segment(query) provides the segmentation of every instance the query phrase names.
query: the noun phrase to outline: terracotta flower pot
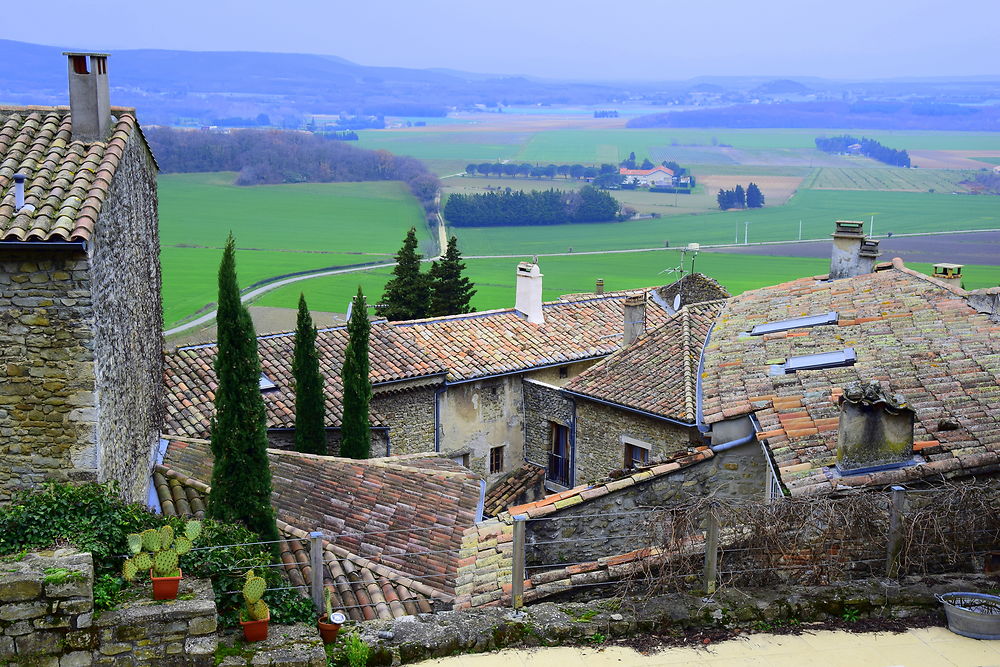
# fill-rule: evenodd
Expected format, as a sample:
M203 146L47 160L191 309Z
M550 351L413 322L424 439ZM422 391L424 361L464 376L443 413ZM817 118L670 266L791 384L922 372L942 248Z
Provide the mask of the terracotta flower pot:
M247 642L253 642L262 641L267 639L269 619L269 613L267 618L259 620L240 621L244 634L245 638Z
M335 642L341 627L346 618L343 613L338 612L333 613L328 622L325 621L327 615L320 616L317 622L318 627L324 644L329 644Z
M153 576L153 570L150 570L150 576L153 587L153 600L174 600L177 596L179 583L182 577L182 571L178 568L178 575L171 577L157 577Z

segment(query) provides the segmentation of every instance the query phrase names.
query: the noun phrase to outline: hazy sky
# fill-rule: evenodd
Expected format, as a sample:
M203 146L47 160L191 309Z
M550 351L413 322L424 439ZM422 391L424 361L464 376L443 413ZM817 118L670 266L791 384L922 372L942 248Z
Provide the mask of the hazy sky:
M209 0L198 2L91 2L52 0L46 3L46 20L33 20L37 10L10 8L0 26L0 38L93 49L160 48L195 50L250 50L334 54L362 64L413 67L449 67L465 71L592 79L684 79L700 75L811 75L836 78L1000 74L1000 0L841 0L832 3L815 0L616 0L350 0L287 0L280 2Z

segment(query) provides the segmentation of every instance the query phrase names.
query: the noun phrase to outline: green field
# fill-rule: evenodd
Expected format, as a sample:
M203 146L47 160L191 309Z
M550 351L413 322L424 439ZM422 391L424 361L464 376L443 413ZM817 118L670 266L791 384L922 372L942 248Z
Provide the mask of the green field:
M552 257L540 258L544 289L543 299L554 300L563 294L593 291L596 278L603 278L608 291L639 288L670 283L677 279L677 272L664 272L680 264L680 252L665 251ZM829 259L774 257L703 252L697 256L695 269L719 280L733 294L810 275L825 274L829 269ZM360 284L371 302L378 301L392 270L385 268L356 274L311 279L266 293L254 305L295 308L300 291L304 293L312 309L343 313ZM514 302L514 273L518 258L467 260L469 277L475 282L477 291L473 301L478 310L512 307ZM967 266L963 270L966 288L972 289L1000 284L1000 266ZM909 267L929 273L931 265L912 263Z
M423 252L433 254L436 247L428 232L421 207L401 182L308 184L244 187L232 186L232 173L165 174L159 178L160 235L163 282L164 320L168 327L216 300L215 276L226 236L231 229L237 240L239 273L240 283L244 287L264 278L299 271L387 260L397 251L408 228L416 225Z
M745 221L749 221L749 242L795 240L802 220L803 239L827 238L836 219L867 220L875 214L876 233L905 233L1000 228L1000 199L984 196L900 192L801 190L784 205L754 210L706 213L651 220L629 221L618 223L565 225L537 227L458 228L454 230L466 255L524 254L592 250L663 247L666 240L673 246L695 242L706 244L732 244L738 236L740 242L744 241Z
M500 125L493 129L471 130L465 127L457 131L367 130L359 132L359 145L365 148L381 148L395 153L435 160L448 159L470 162L510 159L518 161L552 163L616 163L633 151L640 157L646 155L677 154L678 160L696 163L714 163L719 161L717 146L726 145L745 151L760 152L806 149L818 159L825 154L815 150L814 138L823 135L848 134L873 138L889 146L914 150L1000 150L1000 133L816 129L633 129L545 129L534 132L506 130ZM696 159L700 156L714 156L710 159Z
M870 169L821 168L811 181L807 181L804 185L812 188L833 189L888 190L900 190L920 192L933 191L949 193L953 191L968 192L967 188L959 183L974 178L975 171L934 169L902 169L898 168Z

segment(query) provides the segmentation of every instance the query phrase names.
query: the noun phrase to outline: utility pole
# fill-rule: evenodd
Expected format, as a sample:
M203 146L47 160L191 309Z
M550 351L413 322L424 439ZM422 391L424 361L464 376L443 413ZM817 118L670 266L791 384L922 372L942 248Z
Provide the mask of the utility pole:
M800 219L799 224L798 240L802 241L802 219L801 221Z
M734 240L734 244L738 244L739 242L739 228L739 222L737 222L736 229L735 237Z
M748 230L750 222L748 221L744 221L745 228L744 245L748 245Z
M871 216L870 233L870 235L873 239L875 235L874 232L874 215Z

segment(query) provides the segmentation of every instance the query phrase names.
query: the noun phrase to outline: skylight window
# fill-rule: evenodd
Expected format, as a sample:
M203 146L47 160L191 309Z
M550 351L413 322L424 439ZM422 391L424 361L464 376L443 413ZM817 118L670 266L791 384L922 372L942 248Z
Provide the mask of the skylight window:
M824 314L800 317L757 325L750 332L750 336L757 336L800 328L805 328L824 325L836 324L838 321L838 312L831 311Z
M791 357L786 360L784 364L773 366L771 373L775 375L793 373L800 371L852 366L856 361L856 355L853 348L846 348L839 351Z
M259 379L259 391L264 392L274 390L278 388L276 384L271 380L262 372Z

